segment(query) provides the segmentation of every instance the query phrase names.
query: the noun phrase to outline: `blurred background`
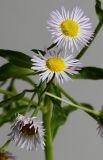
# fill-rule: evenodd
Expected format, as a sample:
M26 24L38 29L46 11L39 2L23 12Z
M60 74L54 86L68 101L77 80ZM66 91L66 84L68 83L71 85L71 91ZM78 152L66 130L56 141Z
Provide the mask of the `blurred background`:
M47 24L47 20L49 19L49 15L52 10L59 9L63 5L66 9L70 9L70 12L76 5L82 8L87 16L91 18L91 21L93 25L93 31L98 23L98 19L95 12L95 0L42 0L44 1L38 0L0 0L0 49L7 49L21 51L31 56L34 54L30 50L34 48L39 49L44 49L44 47L49 46L52 42L50 33L46 30ZM68 118L68 120L65 125L61 127L54 141L54 160L61 160L65 159L76 160L74 159L83 160L98 160L102 159L103 155L103 141L97 133L96 129L98 126L96 121L95 121L85 113L79 110L72 113ZM103 81L99 80L100 81L80 80L73 80L75 81L65 83L63 87L78 101L82 102L86 102L92 104L96 109L100 109L103 104ZM103 68L103 28L102 28L92 45L81 59L83 66L94 66ZM44 154L42 150L31 152L27 152L16 147L14 143L11 143L9 147L9 151L13 152L14 155L16 155L18 160L28 160L26 159L35 160L44 160ZM0 130L0 145L4 143L7 139L7 135L11 124L5 124ZM31 87L23 82L17 80L17 87L19 91L25 88L25 89ZM4 59L0 58L0 66L5 63ZM103 0L101 0L102 4L103 9Z

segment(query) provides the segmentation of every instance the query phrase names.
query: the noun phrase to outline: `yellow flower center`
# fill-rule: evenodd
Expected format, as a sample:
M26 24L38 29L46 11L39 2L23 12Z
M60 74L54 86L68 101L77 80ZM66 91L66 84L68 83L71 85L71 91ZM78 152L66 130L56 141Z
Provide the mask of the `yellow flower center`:
M57 72L63 71L65 67L65 63L63 59L62 58L57 56L52 56L54 57L49 58L46 63L47 67L52 71Z
M64 20L61 24L61 29L64 35L67 36L73 37L77 36L79 28L78 24L74 21L70 19L68 19Z

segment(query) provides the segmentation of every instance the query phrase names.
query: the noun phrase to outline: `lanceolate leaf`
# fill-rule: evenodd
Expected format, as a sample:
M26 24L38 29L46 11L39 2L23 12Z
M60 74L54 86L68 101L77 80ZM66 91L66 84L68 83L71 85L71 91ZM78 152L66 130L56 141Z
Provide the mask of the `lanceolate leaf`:
M16 114L19 113L24 113L27 106L23 105L25 106L19 106L15 108L13 108L10 110L7 111L9 112L6 112L0 115L0 126L1 126L6 123L8 122L12 122L13 120L14 119L15 119Z
M49 92L50 92L55 95L59 97L61 97L61 93L57 87L53 84L51 84L49 88ZM53 98L51 98L53 102L54 103L58 103L56 104L61 105L61 101L59 101Z
M0 68L0 81L3 81L9 78L18 78L23 77L29 75L34 75L34 71L30 69L21 67L19 67L10 63L8 63L6 64L1 67Z
M65 124L69 115L70 114L78 109L74 107L69 105L62 107L56 103L55 102L53 106L52 119L51 123L52 131L52 135L54 139L55 137L57 133L57 132L61 126ZM81 103L82 105L90 109L94 109L92 108L94 107L89 104L85 103ZM93 119L97 120L98 117L97 117L90 113L86 113L89 114Z
M86 79L95 80L99 80L103 79L103 69L95 67L83 67L81 71L79 71L79 74L73 76L74 79Z
M10 62L11 63L18 66L26 68L31 68L31 57L30 57L27 55L21 52L9 50L0 49L0 56L4 58Z
M64 124L67 120L68 117L70 113L78 109L71 106L68 106L62 107L56 103L53 105L52 122L51 120L52 131L52 135L54 139L56 135L59 128L63 125L64 125Z
M24 91L19 94L11 97L7 99L0 102L0 107L5 107L9 104L23 98L25 94L25 91Z

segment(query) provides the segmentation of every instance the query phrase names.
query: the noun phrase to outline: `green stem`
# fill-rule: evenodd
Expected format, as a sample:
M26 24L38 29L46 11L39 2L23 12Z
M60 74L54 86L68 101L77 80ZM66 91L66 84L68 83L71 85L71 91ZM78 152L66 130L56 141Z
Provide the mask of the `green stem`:
M15 95L15 93L10 91L0 89L0 93L3 94L13 96Z
M45 92L45 94L58 100L66 103L67 104L79 109L80 109L86 112L91 113L96 116L100 116L100 111L98 111L92 110L80 105L75 104L64 99L56 96L48 92Z
M89 47L92 43L96 37L101 28L102 28L103 24L102 22L99 22L94 32L94 36L90 41L88 45L89 46L85 46L76 57L76 59L80 59L84 54L85 52Z
M25 112L25 113L28 112L32 104L34 98L36 94L36 92L34 92L30 100L27 108Z
M46 106L47 111L44 113L43 114L43 119L45 131L45 156L46 160L53 160L53 153L52 140L51 125L51 120L52 108L50 102L50 101L47 97L45 108Z
M55 86L60 90L62 94L72 102L75 104L79 104L79 102L78 102L65 91L60 85L56 84Z
M12 140L8 140L1 148L0 146L0 151L3 151L1 152L5 151L11 141Z

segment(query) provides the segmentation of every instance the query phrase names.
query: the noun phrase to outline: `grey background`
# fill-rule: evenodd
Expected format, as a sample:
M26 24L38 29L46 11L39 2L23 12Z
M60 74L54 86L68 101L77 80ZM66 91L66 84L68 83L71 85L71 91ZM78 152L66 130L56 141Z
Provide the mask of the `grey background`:
M10 49L14 50L23 51L29 55L33 55L32 54L29 49L37 48L42 49L52 43L51 36L48 32L46 28L46 22L49 18L49 14L52 10L59 9L63 5L68 9L72 10L72 8L76 6L80 6L84 10L85 14L89 16L93 24L93 30L98 22L98 20L96 16L94 7L95 3L95 0L0 0L0 48ZM97 134L97 123L91 118L83 112L78 110L70 115L66 124L60 129L58 134L54 142L54 159L59 160L68 159L73 160L77 159L78 160L98 160L102 159L103 155L103 140ZM103 81L87 81L76 80L78 81L69 82L64 85L64 88L73 96L79 101L83 102L87 102L93 105L96 109L100 109L103 102ZM95 40L84 56L81 60L84 66L88 65L91 66L103 67L103 27ZM14 152L14 155L18 156L18 160L23 160L27 159L34 160L44 160L43 151L39 150L36 152L27 152L18 148L12 143L9 147L9 151ZM5 126L0 129L0 144L3 144L7 140L7 136L9 129L10 125L6 124ZM23 82L19 81L17 85L19 89L24 88L29 88L29 86ZM1 57L0 59L0 65L5 62ZM102 1L102 7L103 5L103 0Z

